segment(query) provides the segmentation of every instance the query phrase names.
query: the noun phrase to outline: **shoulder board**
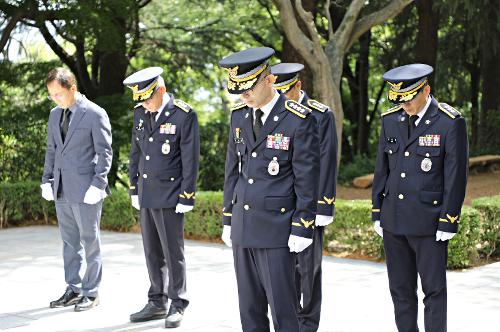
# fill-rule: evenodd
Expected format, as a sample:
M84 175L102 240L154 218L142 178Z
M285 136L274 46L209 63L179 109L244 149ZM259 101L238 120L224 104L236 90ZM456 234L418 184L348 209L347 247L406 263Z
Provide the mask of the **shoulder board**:
M445 103L439 103L438 105L439 109L449 116L450 117L454 119L460 117L461 117L461 113L457 110L451 106Z
M328 106L317 101L312 99L308 99L307 103L309 107L310 107L318 111L323 113L328 110Z
M287 100L285 103L285 108L289 111L302 118L306 118L310 113L311 109L307 107L292 100Z
M396 106L395 106L386 111L381 114L382 117L395 112L399 111L402 107L402 105L398 105Z
M246 106L246 104L242 102L240 103L238 103L232 106L230 110L233 111L235 111L241 109Z
M185 112L188 113L191 111L191 106L185 102L179 99L174 99L174 105L176 106Z

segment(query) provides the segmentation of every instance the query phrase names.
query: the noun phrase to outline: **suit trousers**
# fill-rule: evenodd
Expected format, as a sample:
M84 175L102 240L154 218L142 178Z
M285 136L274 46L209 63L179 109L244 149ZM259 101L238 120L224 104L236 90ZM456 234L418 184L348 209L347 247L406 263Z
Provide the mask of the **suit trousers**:
M299 332L299 327L296 313L297 307L297 301L295 285L295 255L290 252L288 247L278 248L243 248L233 244L233 253L237 282L239 301L240 316L243 332L269 332L270 328L267 314L269 305L271 309L274 328L275 332Z
M95 297L98 293L98 289L101 282L102 274L102 262L100 246L101 245L100 234L100 224L102 205L102 201L92 205L81 203L71 203L64 197L64 190L61 190L55 202L56 211L60 233L63 241L63 256L65 276L65 280L69 288L78 293L82 293L83 296ZM86 269L81 279L82 264L85 259L86 263Z
M175 208L151 209L153 208L141 208L140 213L141 216L140 220L143 243L147 267L151 284L148 293L149 302L153 303L159 307L165 307L169 298L173 305L180 308L186 308L189 303L186 293L186 267L184 253L184 215L179 213L175 213Z
M298 315L300 328L300 332L314 332L318 330L320 320L322 296L322 272L321 265L322 263L324 226L317 226L314 231L313 243L303 251L297 254L296 277L297 297L299 302ZM302 305L299 304L302 297Z
M447 297L446 274L448 241L436 241L435 236L411 236L397 235L385 230L383 236L390 290L395 310L395 320L399 332L419 332L417 324L418 307L417 286L417 273L420 277L423 291L425 296L423 301L425 306L424 313L425 332L447 332Z

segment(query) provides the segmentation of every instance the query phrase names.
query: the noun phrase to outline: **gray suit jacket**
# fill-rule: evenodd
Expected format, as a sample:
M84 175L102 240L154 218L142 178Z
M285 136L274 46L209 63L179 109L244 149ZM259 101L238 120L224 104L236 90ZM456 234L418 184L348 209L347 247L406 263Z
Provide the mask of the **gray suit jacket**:
M61 134L60 125L62 110L59 106L51 110L49 117L48 127L47 148L42 179L42 183L52 182L54 197L56 197L59 185L63 185L65 198L71 203L83 203L84 196L87 190L91 185L104 190L109 194L107 175L110 169L112 160L112 150L111 145L112 139L110 122L105 110L89 100L81 94L77 99L75 111L73 112L66 138L63 144Z

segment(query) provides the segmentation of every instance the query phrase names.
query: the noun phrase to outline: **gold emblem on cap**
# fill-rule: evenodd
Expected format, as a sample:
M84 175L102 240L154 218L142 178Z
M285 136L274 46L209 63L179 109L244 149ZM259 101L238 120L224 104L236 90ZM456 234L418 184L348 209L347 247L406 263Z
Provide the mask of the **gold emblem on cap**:
M391 87L392 89L396 90L400 90L401 86L402 86L403 82L396 83L388 82L388 83Z
M139 87L137 84L133 86L127 86L134 92L132 93L137 93L139 91Z
M237 76L237 72L239 68L239 66L234 66L236 67L229 68L225 68L228 72L230 77L233 78Z

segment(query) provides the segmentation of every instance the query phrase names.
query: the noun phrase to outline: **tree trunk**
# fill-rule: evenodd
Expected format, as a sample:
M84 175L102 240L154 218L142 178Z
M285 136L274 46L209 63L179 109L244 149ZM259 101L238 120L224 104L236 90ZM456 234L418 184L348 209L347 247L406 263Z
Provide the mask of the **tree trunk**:
M490 31L482 35L481 48L481 75L483 79L482 86L482 100L481 105L482 111L480 117L480 126L481 130L480 137L480 145L496 152L500 149L500 136L497 132L500 127L500 95L498 88L500 85L500 46L498 42L500 39L500 29L498 26L498 13L500 10L500 4L495 0L489 0L489 7L490 9L483 18L486 22L486 26L490 27Z
M433 6L433 0L420 0L416 2L419 19L418 24L418 29L417 40L415 50L416 56L415 58L417 63L424 63L429 65L436 69L438 42L439 14L438 9ZM434 86L434 77L437 75L432 75L429 79L430 86Z
M357 66L358 92L358 114L357 123L358 121L357 130L357 143L356 150L357 154L364 154L368 153L368 129L367 125L368 103L368 90L369 68L369 58L371 38L371 33L370 30L361 36L359 41L360 45L360 49Z

